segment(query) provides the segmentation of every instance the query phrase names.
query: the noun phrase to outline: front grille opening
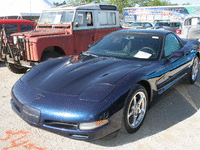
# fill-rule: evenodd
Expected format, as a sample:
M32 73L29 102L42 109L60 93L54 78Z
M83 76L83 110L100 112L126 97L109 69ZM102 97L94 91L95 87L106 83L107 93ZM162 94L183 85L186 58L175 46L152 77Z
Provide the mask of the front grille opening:
M19 113L21 113L20 108L12 99L11 101L13 105Z
M52 28L52 26L38 26L38 28Z
M69 29L71 27L69 26L54 26L54 28L62 29L65 28Z
M78 128L78 124L76 123L70 123L57 121L47 120L45 120L44 124L47 126L56 127L57 128L68 129L77 130Z

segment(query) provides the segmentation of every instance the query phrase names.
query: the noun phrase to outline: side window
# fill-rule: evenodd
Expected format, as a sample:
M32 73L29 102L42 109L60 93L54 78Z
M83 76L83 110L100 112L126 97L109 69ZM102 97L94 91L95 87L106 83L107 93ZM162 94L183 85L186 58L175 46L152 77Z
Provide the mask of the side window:
M152 27L152 25L148 23L147 24L146 22L145 27Z
M176 35L170 34L168 34L165 39L164 54L165 57L170 55L173 51L179 50L181 48L180 44L178 40L175 36Z
M196 17L198 18L193 17L195 18L190 18L186 19L184 25L187 25L185 26L190 25L199 25L200 19L200 18Z
M21 28L21 32L28 31L35 29L35 27L30 25L21 24L20 27Z
M115 12L99 12L99 16L98 14L99 18L99 25L103 26L108 25L116 25L116 16Z
M86 12L86 13L87 26L93 26L93 21L92 12Z
M178 27L182 24L179 23L175 23L175 27Z
M78 22L80 27L83 26L81 27L86 26L93 26L93 19L92 12L78 12L77 16L76 17L76 22Z
M13 33L14 33L18 32L18 28L17 25L5 25L6 29L6 33L9 35Z

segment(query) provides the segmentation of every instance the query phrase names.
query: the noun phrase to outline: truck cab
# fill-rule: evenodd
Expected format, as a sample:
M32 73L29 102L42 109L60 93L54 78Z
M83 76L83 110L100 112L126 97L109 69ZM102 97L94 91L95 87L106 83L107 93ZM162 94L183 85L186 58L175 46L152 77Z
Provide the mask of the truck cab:
M57 57L75 55L80 53L88 49L88 45L97 41L109 33L120 29L119 18L119 12L117 7L113 5L105 5L92 3L90 4L68 5L64 5L47 10L43 11L38 22L36 29L28 32L24 32L12 34L11 41L5 40L2 43L6 42L6 49L0 50L0 59L5 61L8 67L12 72L17 73L24 73L30 68L45 60Z
M186 16L182 25L181 29L176 30L176 32L181 38L192 39L199 39L200 37L200 14L197 14L193 15L188 15Z

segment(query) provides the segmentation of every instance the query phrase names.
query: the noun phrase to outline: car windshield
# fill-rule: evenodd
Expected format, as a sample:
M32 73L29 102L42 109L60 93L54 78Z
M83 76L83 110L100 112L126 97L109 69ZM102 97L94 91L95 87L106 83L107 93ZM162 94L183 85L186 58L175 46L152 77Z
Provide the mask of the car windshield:
M161 35L147 34L138 33L124 32L117 32L109 35L105 37L90 48L87 52L93 55L108 57L118 58L123 59L137 59L150 60L158 59L160 55L160 52L162 48L162 37Z
M170 23L164 22L159 22L154 25L156 26L170 26Z
M143 24L141 23L133 23L132 26L143 26Z
M68 11L64 10L66 11L50 12L43 12L38 23L39 24L67 24L72 22L74 17L74 11L72 10Z

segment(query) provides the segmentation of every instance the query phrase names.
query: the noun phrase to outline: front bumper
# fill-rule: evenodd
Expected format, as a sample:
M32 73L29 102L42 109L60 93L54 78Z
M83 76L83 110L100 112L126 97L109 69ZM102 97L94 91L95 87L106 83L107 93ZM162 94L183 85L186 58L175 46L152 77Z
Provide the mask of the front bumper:
M53 132L60 135L74 139L81 140L89 141L98 139L106 136L114 132L119 130L121 127L121 123L123 111L123 109L120 110L114 114L109 118L108 117L109 122L108 124L92 130L80 130L79 127L79 123L77 122L61 122L58 118L56 121L57 116L52 116L52 120L49 118L45 118L45 116L42 111L29 105L20 103L13 93L12 91L12 96L11 103L12 109L25 121L29 124L36 127L52 132ZM48 112L51 113L51 111Z

